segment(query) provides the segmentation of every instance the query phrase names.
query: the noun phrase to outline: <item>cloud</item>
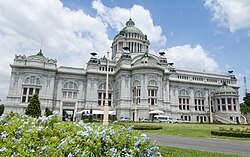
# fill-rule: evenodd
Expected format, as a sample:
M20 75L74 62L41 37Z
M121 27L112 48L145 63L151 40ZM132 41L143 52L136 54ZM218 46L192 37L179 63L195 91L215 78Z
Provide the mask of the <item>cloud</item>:
M10 71L9 64L13 62L15 54L19 54L32 55L37 53L40 48L41 39L43 39L43 52L46 57L53 58L58 60L58 65L74 66L86 68L85 62L89 59L89 52L96 51L103 55L110 49L111 41L108 37L107 32L107 26L97 17L92 17L84 13L83 10L72 10L63 6L62 2L58 0L35 0L37 1L29 0L20 2L19 0L13 0L11 1L0 1L0 50L2 58L0 64L0 70L1 76L7 76L1 79L0 92L0 98L4 101L7 91L5 87L9 85Z
M146 35L147 35L151 43L151 48L154 49L160 49L160 48L165 46L167 39L163 34L162 36L162 30L160 26L154 25L152 17L149 10L145 9L143 6L139 5L135 5L134 4L132 8L124 8L118 7L110 8L106 6L99 0L95 0L94 2L93 0L92 7L97 10L97 14L102 20L113 28L119 31L123 28L126 22L130 17L130 11L132 19L135 23L137 28L141 28L139 29Z
M208 56L202 47L203 46L197 45L193 47L190 45L183 45L181 46L176 46L165 50L166 54L166 56L169 62L174 62L176 68L180 68L193 70L214 72L218 72L219 70L218 65L214 59Z
M250 27L250 1L248 0L205 0L204 6L211 11L212 11L213 15L213 20L218 21L220 25L221 25L230 29L231 32L237 31L237 30Z

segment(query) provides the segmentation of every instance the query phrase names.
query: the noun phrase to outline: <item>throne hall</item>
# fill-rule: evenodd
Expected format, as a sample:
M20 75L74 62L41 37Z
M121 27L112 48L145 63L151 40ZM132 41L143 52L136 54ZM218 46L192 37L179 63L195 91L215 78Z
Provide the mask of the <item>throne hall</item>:
M181 119L191 122L206 123L210 122L235 123L239 123L241 115L239 108L239 99L237 81L236 77L232 72L227 74L219 74L181 69L174 68L174 63L169 63L163 51L158 54L153 54L149 52L150 41L144 33L136 27L135 22L129 19L124 27L114 38L111 46L112 50L112 55L101 58L97 58L95 53L91 53L91 57L87 63L86 68L76 68L72 67L58 66L55 59L50 59L45 56L46 52L41 51L34 55L29 56L21 55L16 55L12 64L10 65L12 69L8 93L5 106L5 112L9 112L24 113L30 99L34 93L38 93L41 104L42 113L47 107L60 116L71 115L73 121L77 114L90 111L98 118L103 118L103 109L106 97L106 80L108 72L108 97L109 115L115 115L118 119L125 117L135 121L141 118L147 118L152 120L153 116L159 114L166 115L175 119Z

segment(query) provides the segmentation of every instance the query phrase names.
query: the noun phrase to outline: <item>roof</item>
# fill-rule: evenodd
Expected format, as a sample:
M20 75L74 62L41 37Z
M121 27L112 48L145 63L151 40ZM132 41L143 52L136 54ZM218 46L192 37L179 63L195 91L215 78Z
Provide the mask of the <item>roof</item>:
M215 91L215 94L218 95L223 95L227 94L230 95L236 95L237 94L236 90L229 86L224 82L222 86L217 88Z

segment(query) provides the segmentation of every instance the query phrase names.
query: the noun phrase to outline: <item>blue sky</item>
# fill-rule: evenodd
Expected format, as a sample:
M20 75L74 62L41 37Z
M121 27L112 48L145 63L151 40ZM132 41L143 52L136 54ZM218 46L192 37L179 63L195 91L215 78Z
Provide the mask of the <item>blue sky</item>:
M98 53L99 57L103 56L110 48L112 40L116 34L124 25L127 20L131 17L142 32L148 35L151 45L150 51L156 54L160 51L165 51L167 57L170 62L174 62L177 68L220 73L227 73L228 70L233 70L238 79L238 84L242 98L244 89L243 82L243 77L246 76L248 84L250 81L250 67L249 63L250 55L250 1L242 0L166 0L96 0L92 1L88 0L49 0L45 1L41 0L34 1L30 0L23 2L16 0L7 1L0 1L0 51L2 56L7 56L2 59L0 70L1 74L0 81L0 99L5 102L10 76L10 69L9 64L13 63L15 54L28 55L36 54L39 50L41 46L41 40L43 40L43 51L45 56L49 58L57 59L59 66L69 66L86 67L86 63L89 58L89 53L94 51Z

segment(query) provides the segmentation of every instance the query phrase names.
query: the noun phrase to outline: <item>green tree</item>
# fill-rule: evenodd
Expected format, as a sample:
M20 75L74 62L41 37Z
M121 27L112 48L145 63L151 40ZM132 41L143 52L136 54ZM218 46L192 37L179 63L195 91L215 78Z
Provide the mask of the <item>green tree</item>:
M41 112L40 103L38 96L38 95L36 92L32 97L25 111L25 114L30 116L34 117L38 118L37 117L41 116Z
M1 105L0 106L0 117L4 112L4 104L3 104Z
M241 112L245 114L250 113L250 93L247 93L245 97L244 98L243 97L244 103L240 104L240 108Z
M50 115L54 114L53 113L50 109L46 107L45 110L44 116L45 115L47 117Z

